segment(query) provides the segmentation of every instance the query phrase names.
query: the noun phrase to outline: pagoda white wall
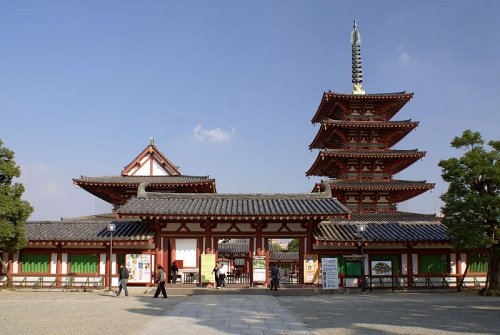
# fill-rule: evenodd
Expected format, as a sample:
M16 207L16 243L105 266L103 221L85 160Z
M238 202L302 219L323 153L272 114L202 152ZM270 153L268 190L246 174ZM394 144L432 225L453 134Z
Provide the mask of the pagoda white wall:
M175 239L175 256L176 260L183 260L183 268L190 267L197 267L197 239Z

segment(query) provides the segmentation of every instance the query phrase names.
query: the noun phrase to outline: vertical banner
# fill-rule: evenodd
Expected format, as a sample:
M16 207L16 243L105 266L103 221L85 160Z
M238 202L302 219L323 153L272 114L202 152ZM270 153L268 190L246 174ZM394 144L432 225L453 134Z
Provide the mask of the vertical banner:
M214 268L216 263L215 254L202 254L201 257L201 267L200 265L201 271L201 283L214 283L215 281L215 277L213 273L212 272Z
M319 280L319 272L318 259L318 255L309 254L311 255L306 254L305 256L304 254L304 283L307 284L318 284Z
M258 282L265 283L266 281L266 271L267 273L266 264L266 257L264 256L253 256L252 262L253 274L253 282Z
M129 283L147 283L151 282L151 263L151 255L147 254L126 254L125 263L126 268L130 271Z
M339 289L338 266L338 258L322 258L321 265L322 272L323 278L323 289Z

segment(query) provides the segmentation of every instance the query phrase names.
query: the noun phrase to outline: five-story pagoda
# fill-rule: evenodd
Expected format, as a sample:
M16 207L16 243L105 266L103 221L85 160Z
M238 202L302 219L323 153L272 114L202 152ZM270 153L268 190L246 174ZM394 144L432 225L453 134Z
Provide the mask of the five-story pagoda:
M434 184L418 181L397 180L392 177L426 155L424 151L412 150L397 150L392 148L412 130L418 126L418 122L407 121L393 121L392 119L413 96L413 94L404 92L375 94L367 94L362 89L362 72L360 48L361 40L354 20L354 30L351 35L352 51L352 76L353 90L352 94L325 92L317 111L312 120L313 124L320 123L320 128L309 149L320 149L317 159L306 173L307 176L326 176L330 178L329 183L332 195L355 212L396 212L398 203L412 198L434 187ZM325 183L318 183L315 187L315 191L323 191Z

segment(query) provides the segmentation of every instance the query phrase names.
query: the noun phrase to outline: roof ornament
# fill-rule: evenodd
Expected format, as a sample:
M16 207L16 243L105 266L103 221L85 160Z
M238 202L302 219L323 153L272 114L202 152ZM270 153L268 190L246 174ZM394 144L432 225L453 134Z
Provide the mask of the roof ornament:
M355 29L351 32L352 54L352 76L353 90L353 94L363 95L366 93L362 89L362 75L361 54L360 49L361 41L360 34L357 30L357 24L355 18L353 24L353 29Z
M146 188L150 183L148 182L141 182L138 187L137 196L137 198L145 198L147 197Z
M150 137L150 146L154 146L154 138L152 137Z

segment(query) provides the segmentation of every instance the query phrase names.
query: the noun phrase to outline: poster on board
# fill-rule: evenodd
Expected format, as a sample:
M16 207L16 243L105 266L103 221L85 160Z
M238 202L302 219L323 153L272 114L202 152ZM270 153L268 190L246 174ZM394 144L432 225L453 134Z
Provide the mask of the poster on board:
M264 256L253 256L252 260L253 276L253 282L259 282L263 283L266 282L266 257Z
M371 272L372 276L392 276L392 261L390 260L374 260L376 261L371 261Z
M215 283L215 276L212 272L216 264L215 254L202 254L201 257L201 283Z
M305 254L307 255L304 255L304 283L314 284L318 284L319 280L319 272L318 259L318 255L313 254L309 255Z
M150 283L152 279L151 278L151 255L147 254L126 254L125 260L125 264L126 268L130 271L129 283Z

